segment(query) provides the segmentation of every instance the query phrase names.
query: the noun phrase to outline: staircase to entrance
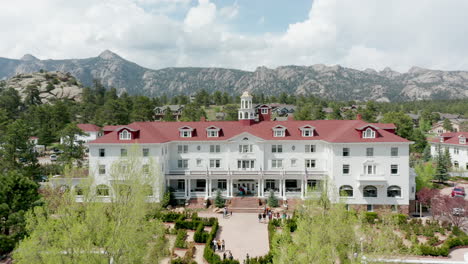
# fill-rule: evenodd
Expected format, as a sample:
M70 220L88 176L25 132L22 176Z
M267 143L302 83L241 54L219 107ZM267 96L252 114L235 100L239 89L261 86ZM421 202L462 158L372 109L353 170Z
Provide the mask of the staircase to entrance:
M228 207L229 211L231 211L235 213L258 213L263 211L262 206L259 205L259 199L256 197L234 197L230 199L230 203Z

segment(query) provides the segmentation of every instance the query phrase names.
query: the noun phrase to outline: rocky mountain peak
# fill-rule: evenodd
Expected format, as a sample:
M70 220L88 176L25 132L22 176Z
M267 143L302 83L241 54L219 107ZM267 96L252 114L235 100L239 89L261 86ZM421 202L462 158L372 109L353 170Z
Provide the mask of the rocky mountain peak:
M414 74L426 72L431 70L424 68L416 66L414 66L410 68L408 72L410 74Z
M30 54L24 54L26 55L22 56L20 60L25 61L38 61L39 59L34 56Z
M122 59L120 56L113 52L109 50L104 50L106 51L101 52L98 57L105 60Z

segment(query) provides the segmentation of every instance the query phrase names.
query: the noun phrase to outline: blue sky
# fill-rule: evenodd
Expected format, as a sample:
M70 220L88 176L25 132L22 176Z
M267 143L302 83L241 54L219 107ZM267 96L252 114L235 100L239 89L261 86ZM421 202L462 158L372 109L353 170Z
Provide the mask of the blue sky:
M28 53L42 59L61 59L95 57L105 50L110 50L129 60L146 67L156 69L167 67L218 67L254 70L261 65L272 68L284 65L306 65L323 64L332 66L337 64L362 70L368 68L380 70L388 66L398 71L406 71L414 66L446 70L468 70L468 20L466 16L468 1L460 0L393 0L389 1L371 0L150 0L82 0L78 1L60 0L17 0L13 1L0 1L0 30L6 37L0 43L0 57L18 58Z

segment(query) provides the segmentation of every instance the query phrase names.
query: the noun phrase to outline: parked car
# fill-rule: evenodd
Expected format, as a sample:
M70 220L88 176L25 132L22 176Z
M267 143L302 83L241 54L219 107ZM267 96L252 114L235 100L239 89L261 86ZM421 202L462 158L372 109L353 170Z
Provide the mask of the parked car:
M463 208L453 208L452 210L452 214L455 216L465 216L465 209Z
M464 187L454 187L451 193L451 196L454 197L465 197L465 191Z
M53 161L57 161L57 155L53 154L51 155L50 156L50 160Z

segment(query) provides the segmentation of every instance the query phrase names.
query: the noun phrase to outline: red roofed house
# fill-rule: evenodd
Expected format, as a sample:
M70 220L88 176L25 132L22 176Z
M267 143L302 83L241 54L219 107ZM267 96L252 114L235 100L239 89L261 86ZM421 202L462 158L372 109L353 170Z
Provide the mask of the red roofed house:
M438 156L438 148L442 148L442 154L444 151L444 149L448 149L451 157L453 167L452 170L457 171L464 172L468 171L468 143L467 145L468 132L450 132L446 133L442 133L437 137L428 140L431 145L431 156Z
M105 135L89 143L89 158L90 172L100 193L106 198L114 195L114 184L121 179L112 179L113 164L124 159L134 150L139 155L142 169L154 178L152 198L157 201L166 188L173 188L177 199L213 199L217 190L221 190L223 196L228 199L244 196L266 199L272 191L282 200L303 199L312 193L327 191L335 201L342 200L348 206L367 211L388 210L409 213L409 200L414 200L415 184L409 175L409 145L413 143L396 135L394 124L367 123L361 120L352 120L270 121L271 108L254 108L250 94L245 91L241 98L238 121L160 122L137 122L105 130Z
M83 143L87 143L94 140L98 138L102 135L100 127L93 124L77 124L77 127L81 129L84 133L84 135L75 135L75 139L74 140L77 145L79 141L80 142ZM63 144L63 138L61 138L59 143Z

